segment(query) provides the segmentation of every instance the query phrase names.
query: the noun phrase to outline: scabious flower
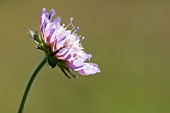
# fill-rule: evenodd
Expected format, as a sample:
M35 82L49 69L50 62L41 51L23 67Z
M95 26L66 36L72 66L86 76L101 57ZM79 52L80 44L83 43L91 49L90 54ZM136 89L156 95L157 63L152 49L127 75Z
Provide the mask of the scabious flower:
M52 18L55 14L55 12L53 9L48 13L45 8L43 8L40 17L40 31L42 32L34 31L36 32L30 31L29 33L30 37L31 37L37 42L38 46L35 47L38 49L43 50L48 58L48 62L51 67L53 68L57 65L64 73L67 77L69 77L65 71L65 70L70 73L74 78L76 76L71 73L71 69L81 74L82 75L91 75L100 72L100 70L98 67L98 65L90 62L90 58L93 56L91 54L87 54L83 49L82 42L84 38L76 34L79 29L79 27L75 27L72 22L74 18L70 18L70 20L67 26L64 25L66 24L61 25L61 17L56 17L53 21ZM67 29L71 27L71 29Z

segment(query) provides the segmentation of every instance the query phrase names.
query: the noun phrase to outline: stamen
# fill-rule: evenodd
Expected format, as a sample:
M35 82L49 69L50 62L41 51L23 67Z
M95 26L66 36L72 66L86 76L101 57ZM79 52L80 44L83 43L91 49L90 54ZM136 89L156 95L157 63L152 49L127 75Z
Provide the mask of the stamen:
M70 18L70 25L71 25L74 30L75 28L76 27L72 24L73 18Z
M73 20L73 18L70 18L70 21L66 27L65 26L66 30L69 26L72 26L72 30L76 29L75 28L75 27L72 22Z
M73 33L74 33L78 32L79 28L80 27L76 27L76 28Z
M82 43L85 37L83 36L79 39L81 39L80 42L81 43Z

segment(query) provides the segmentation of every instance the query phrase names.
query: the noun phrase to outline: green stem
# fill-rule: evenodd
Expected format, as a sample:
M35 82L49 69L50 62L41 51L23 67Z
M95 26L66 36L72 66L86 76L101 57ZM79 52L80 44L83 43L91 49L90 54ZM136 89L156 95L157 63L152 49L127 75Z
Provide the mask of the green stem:
M36 77L38 73L45 64L47 62L47 58L45 57L37 67L33 73L26 87L22 100L19 108L18 113L22 113L22 112L24 108L25 103L30 89L34 80Z

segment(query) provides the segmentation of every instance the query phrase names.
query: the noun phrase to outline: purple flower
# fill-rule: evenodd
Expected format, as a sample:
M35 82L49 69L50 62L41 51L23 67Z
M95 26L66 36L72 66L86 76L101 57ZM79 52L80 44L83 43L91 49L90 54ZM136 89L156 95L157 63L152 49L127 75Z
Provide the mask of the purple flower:
M92 56L91 54L87 54L83 49L82 42L84 38L76 34L76 32L80 29L72 24L73 18L70 18L70 21L68 25L66 27L65 24L61 25L60 22L61 22L61 18L60 17L56 17L53 21L52 18L55 14L55 12L53 9L48 13L44 7L43 9L40 16L40 31L41 29L40 38L36 39L34 35L34 41L35 39L37 43L38 41L39 46L37 48L42 50L45 51L46 54L48 58L48 61L51 67L55 67L57 65L61 68L64 73L66 74L64 70L66 70L72 74L69 69L76 71L82 75L91 75L100 72L100 69L99 69L97 64L91 63L90 64L90 59ZM72 29L68 29L68 28L70 25Z

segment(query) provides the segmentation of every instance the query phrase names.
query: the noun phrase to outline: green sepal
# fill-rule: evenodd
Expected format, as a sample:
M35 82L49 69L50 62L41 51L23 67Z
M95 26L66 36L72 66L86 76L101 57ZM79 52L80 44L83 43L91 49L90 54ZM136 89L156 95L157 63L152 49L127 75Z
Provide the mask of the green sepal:
M37 44L41 44L42 43L42 39L38 31L36 30L35 32L31 30L28 29L28 34Z
M54 68L57 64L58 63L57 59L53 57L50 55L48 55L48 62L51 68Z
M36 30L34 31L33 31L29 29L28 30L28 35L39 45L34 47L34 48L39 49L45 51L46 51L45 43L44 42L40 32Z
M66 66L64 62L56 64L59 66L59 67L67 77L68 77L67 72L66 74L65 70L74 78L79 78L77 76L73 74L69 68L67 67ZM63 70L64 70L65 71L63 71Z
M70 75L69 77L68 75L65 71L64 68L63 68L59 66L59 67L65 75L67 78L71 79Z
M79 78L75 75L74 75L68 67L66 67L67 72L69 72L72 77L76 79Z

